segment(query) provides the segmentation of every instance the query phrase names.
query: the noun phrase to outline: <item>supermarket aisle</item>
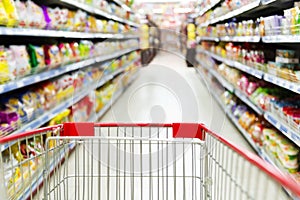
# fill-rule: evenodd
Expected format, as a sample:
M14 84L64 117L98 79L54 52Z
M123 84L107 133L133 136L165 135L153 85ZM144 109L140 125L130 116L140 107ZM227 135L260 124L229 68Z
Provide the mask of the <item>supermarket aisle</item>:
M161 52L148 67L143 68L140 72L139 76L128 89L112 107L101 120L103 122L109 122L113 121L120 122L156 122L160 123L175 122L200 122L205 124L211 129L244 148L251 149L248 144L232 124L228 120L225 115L207 89L207 88L193 68L187 68L185 61L181 56L166 52Z

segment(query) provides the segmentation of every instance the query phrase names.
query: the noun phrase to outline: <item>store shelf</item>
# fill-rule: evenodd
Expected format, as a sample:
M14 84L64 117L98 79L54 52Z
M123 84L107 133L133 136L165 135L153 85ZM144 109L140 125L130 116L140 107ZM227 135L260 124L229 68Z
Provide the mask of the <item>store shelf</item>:
M119 5L125 10L129 12L133 13L133 10L125 3L120 0L112 0Z
M260 79L262 79L264 72L261 71L248 66L243 64L239 62L224 58L220 56L215 54L208 51L202 50L205 54L223 63L232 67L234 67L244 72L256 77Z
M262 0L262 5L267 5L277 1L278 0Z
M211 4L206 6L203 10L200 11L198 16L201 16L211 9L213 8L223 0L216 0L215 2Z
M264 112L261 108L256 105L242 92L237 89L235 89L234 92L235 95L246 104L251 108L259 115L263 115L263 111Z
M139 26L138 24L128 20L122 18L112 14L106 12L96 8L92 7L92 5L88 5L84 3L78 2L74 0L56 0L54 1L59 1L75 7L79 9L81 9L92 14L95 14L104 17L108 19L110 19L123 23L128 24L128 25L137 27Z
M299 83L295 83L278 77L276 76L265 73L264 76L264 80L279 86L292 91L296 93L300 94L300 85Z
M210 73L220 82L222 86L228 90L233 93L241 100L250 107L259 115L263 115L264 111L259 107L252 102L249 98L248 96L247 96L242 92L236 88L231 84L216 71L215 71L212 69L207 68L205 65L204 66L198 58L197 60L202 67L206 68L209 72Z
M220 41L233 42L247 42L256 43L260 42L261 37L259 36L223 36L225 37L220 37L219 39Z
M222 62L227 65L234 67L235 62L229 59L227 59L215 54L208 51L205 51L206 54L211 57L221 62Z
M257 78L262 79L264 75L264 72L248 66L243 64L239 62L234 61L233 63L235 68L236 68L253 76Z
M234 67L246 73L256 77L260 79L264 79L266 81L274 84L284 88L292 91L296 93L300 94L300 84L283 79L276 76L265 73L264 72L253 68L238 62L227 59L217 55L205 50L198 50L198 53L204 53L209 56L232 67Z
M218 37L202 36L199 39L203 41L212 41L217 42L221 41L230 42L247 42L256 43L260 42L261 38L260 36L230 36Z
M137 60L134 60L115 72L102 78L98 83L92 83L85 87L79 90L81 91L77 93L75 92L74 96L65 101L54 108L46 112L40 116L36 119L24 125L19 129L10 134L16 134L24 132L29 130L33 130L41 126L49 121L63 111L78 102L94 90L100 87L106 83L107 82L111 80L117 75L122 72L130 65L136 61ZM7 148L11 145L9 142L8 144L1 146L1 151L5 150Z
M287 137L297 145L300 147L300 139L299 130L298 133L294 130L287 124L281 120L273 114L269 112L265 112L264 117L266 120L279 130Z
M131 79L126 87L123 88L116 92L115 93L109 101L101 110L101 111L92 116L89 121L92 122L97 122L99 118L101 118L109 109L121 96L126 90L132 82L136 79L138 74L137 75L138 71Z
M32 182L31 186L28 186L28 187L24 192L18 199L20 200L25 199L30 199L30 194L31 196L32 191L34 191L43 183L44 179L44 173L45 173L42 169L41 171L38 175L36 181ZM60 151L59 155L59 159L57 159L58 157L57 155L56 160L52 160L49 166L48 171L49 169L49 174L51 174L56 166L65 158L66 153L64 149ZM69 149L72 150L75 146L74 142L69 145ZM55 162L56 161L58 162Z
M17 89L30 85L46 80L53 78L66 73L69 72L86 67L93 64L115 58L131 52L136 50L139 48L135 47L137 48L133 48L115 52L111 54L100 56L90 59L67 65L63 66L59 68L33 75L22 78L15 81L12 81L5 84L0 85L0 94L1 94Z
M113 95L112 99L107 102L103 108L97 113L91 117L89 121L92 122L97 122L99 118L101 118L109 109L113 104L117 101L124 91L123 89L122 89L118 91L114 94Z
M240 132L247 141L256 152L260 155L261 153L261 149L252 139L247 131L242 127L241 126L238 122L238 121L233 115L231 112L228 112L228 116L229 118Z
M59 38L57 37L67 38L71 38L90 39L99 38L118 39L123 39L138 38L138 36L136 35L132 35L109 33L98 33L78 32L70 31L50 30L37 29L27 28L14 28L0 27L0 33L1 35L10 36L20 36L41 37L54 37Z
M266 36L262 37L262 41L265 43L300 43L300 35L275 35L273 36Z
M230 83L217 72L213 70L210 70L210 72L221 84L221 85L229 91L232 92L234 91L234 86Z
M230 12L219 17L217 17L211 20L206 23L200 24L201 27L205 27L211 24L214 24L237 16L253 9L259 6L261 1L262 0L257 0L247 5L241 7Z
M111 100L102 108L100 112L93 116L90 121L95 122L102 116L105 114L112 104L113 104L119 99L122 94L128 87L129 86L127 86L122 89L117 91L113 96ZM38 177L25 191L18 199L27 199L30 197L31 191L33 191L43 183L43 179L44 171L40 170L42 171L36 176ZM47 171L51 174L57 164L63 160L65 156L65 150L61 150L59 156L60 154L59 159L53 160L52 161L49 166L49 171ZM68 146L70 150L74 148L76 144L72 143ZM135 79L137 74L131 79L131 80L128 85L130 85L133 80Z
M208 41L219 42L220 41L218 37L213 37L205 36L201 36L200 39L202 41Z

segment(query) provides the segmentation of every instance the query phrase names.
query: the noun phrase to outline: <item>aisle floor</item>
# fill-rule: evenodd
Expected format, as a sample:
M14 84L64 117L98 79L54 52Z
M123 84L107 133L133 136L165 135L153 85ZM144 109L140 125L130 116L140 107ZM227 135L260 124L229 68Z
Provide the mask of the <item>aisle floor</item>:
M243 148L253 151L243 137L225 115L215 100L211 95L209 89L201 80L200 75L196 73L194 69L186 67L185 59L180 55L167 52L160 52L150 64L150 65L142 68L137 79L133 83L117 101L105 115L100 122L155 122L159 123L186 122L196 122L203 123L212 130L220 134L229 140Z

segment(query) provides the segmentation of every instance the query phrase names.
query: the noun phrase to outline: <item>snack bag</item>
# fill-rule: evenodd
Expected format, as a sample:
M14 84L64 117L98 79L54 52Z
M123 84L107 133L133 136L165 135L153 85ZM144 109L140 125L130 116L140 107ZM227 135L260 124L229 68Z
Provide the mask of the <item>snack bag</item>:
M14 56L13 51L9 49L5 49L7 54L7 62L9 67L10 75L10 79L13 80L17 77L18 73L17 72L17 65L16 60Z
M2 0L4 6L8 19L8 20L7 26L16 26L18 22L19 18L17 12L15 4L13 0Z
M69 23L71 22L69 18L68 20L69 10L67 9L60 9L60 21L59 19L60 30L70 30L69 27L70 27Z
M41 97L43 105L43 108L46 110L50 109L51 107L57 103L56 101L57 99L55 98L56 92L55 85L51 82L45 82L39 89L37 92L38 92Z
M2 46L0 46L0 83L3 83L9 81L11 76L7 59L7 54L4 47Z
M78 10L75 15L74 18L74 30L77 31L85 31L86 24L87 14L84 12L80 10Z
M32 92L30 91L28 92L26 92L20 95L19 99L20 99L23 105L23 108L27 116L27 120L31 120L34 119L35 104L35 100L33 99Z
M46 27L44 28L48 29L52 29L52 23L51 25L52 20L51 17L54 18L52 17L54 16L49 16L53 13L49 12L48 7L44 6L42 6L43 13L46 24Z
M17 0L15 3L17 14L18 12L19 17L19 21L18 26L24 28L24 27L28 27L28 17L27 8L25 3L19 0Z
M28 21L29 27L39 28L42 29L46 27L46 22L44 16L43 9L31 1L27 1L26 4L27 9L27 13L31 13L28 16Z
M69 49L67 49L65 44L63 43L59 44L58 46L61 56L63 65L64 64L69 63L70 61L70 54Z
M8 17L6 12L5 9L4 5L2 1L0 1L0 25L6 25L8 22Z
M45 62L50 68L55 68L61 64L62 62L62 60L59 49L56 45L44 45Z
M97 32L97 27L96 18L92 16L89 16L88 19L88 26L86 31L89 32Z
M30 58L30 62L32 70L32 74L33 73L39 72L45 69L45 60L44 51L43 47L40 47L28 44L28 51Z
M75 12L73 11L67 10L67 14L65 10L64 12L65 16L66 14L65 18L66 16L66 21L64 30L66 30L70 31L75 30L74 22Z
M72 42L74 43L70 43L70 47L72 51L73 59L73 61L77 61L80 60L80 55L79 46L77 42Z
M16 112L21 119L22 121L26 121L27 118L26 113L24 109L23 103L17 98L16 97L12 97L10 98L5 101L5 105L7 109L5 110L8 112Z
M12 50L14 57L16 61L17 71L17 75L18 77L22 77L27 75L30 74L31 70L30 64L29 61L29 56L27 52L26 47L25 45L19 45L21 46L15 45L11 45L9 48Z

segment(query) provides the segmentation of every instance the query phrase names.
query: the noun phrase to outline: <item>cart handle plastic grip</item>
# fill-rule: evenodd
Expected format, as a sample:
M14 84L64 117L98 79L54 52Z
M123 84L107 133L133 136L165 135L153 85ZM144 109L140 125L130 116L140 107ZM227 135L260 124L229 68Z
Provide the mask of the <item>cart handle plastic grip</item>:
M196 139L204 140L205 138L205 133L203 130L204 126L203 124L195 123L173 123L172 127L173 131L173 138L198 138Z
M63 129L61 133L61 136L95 136L95 123L87 122L75 122L77 123L72 122L68 122L63 124Z

